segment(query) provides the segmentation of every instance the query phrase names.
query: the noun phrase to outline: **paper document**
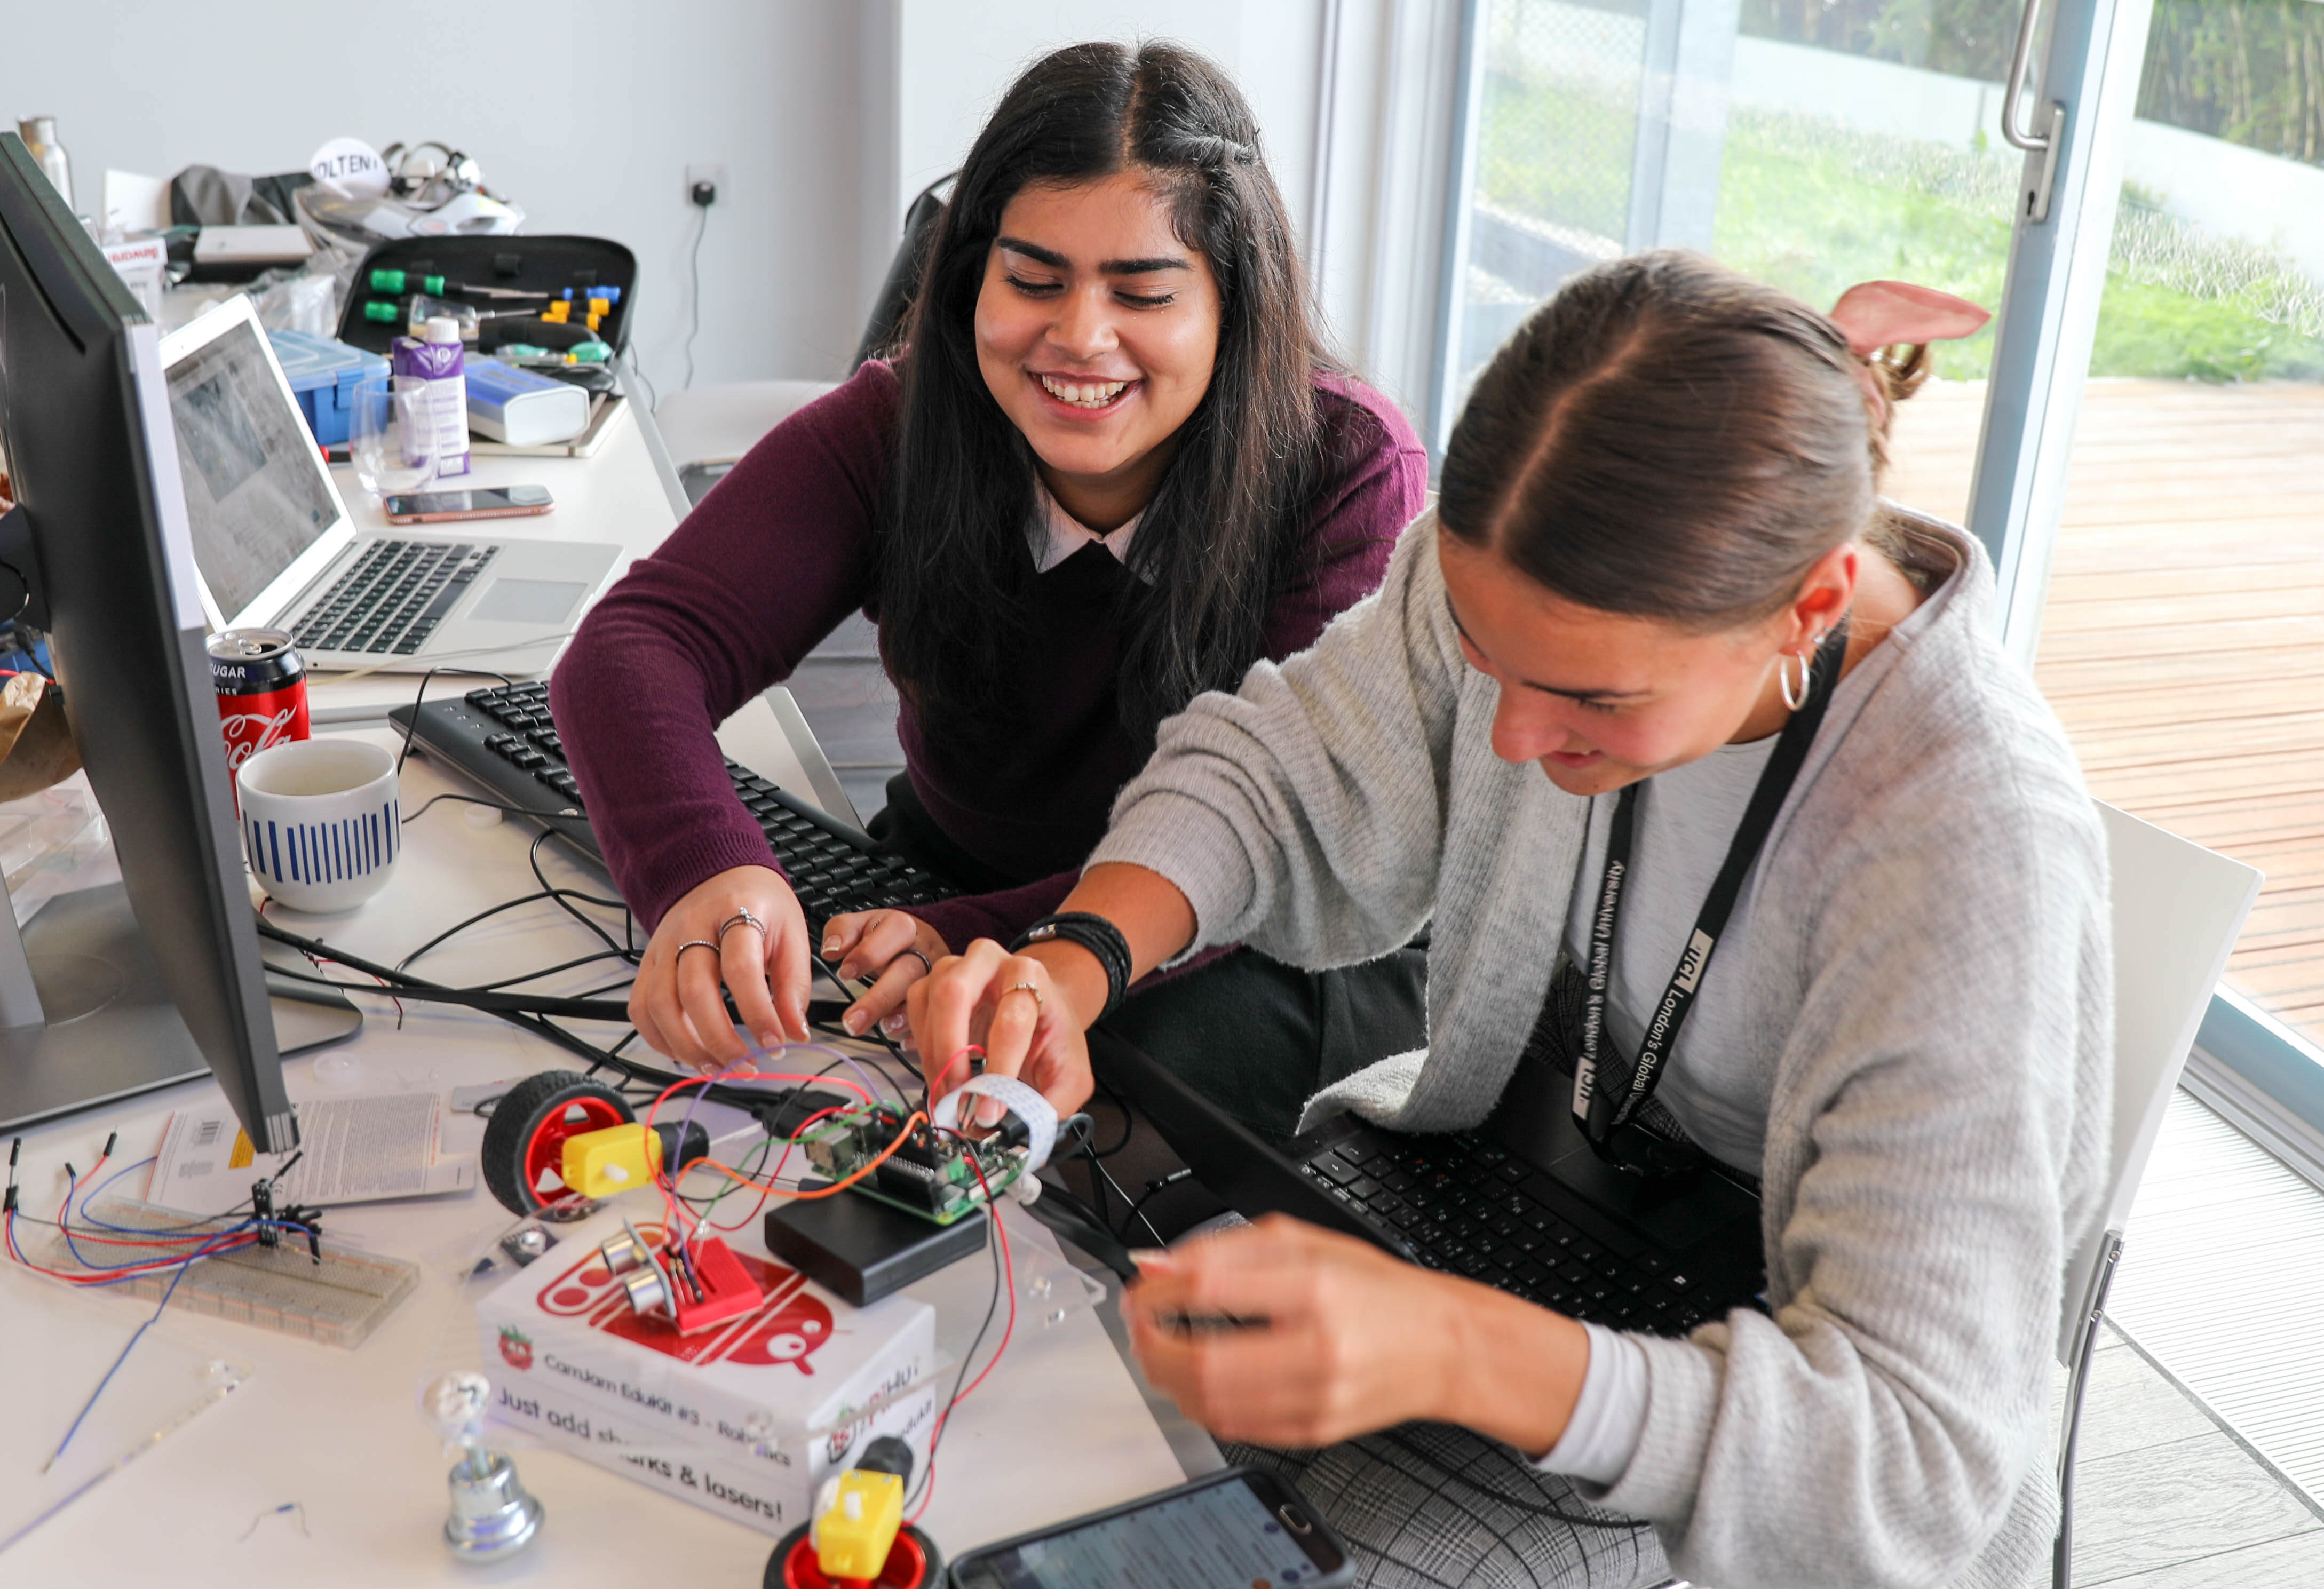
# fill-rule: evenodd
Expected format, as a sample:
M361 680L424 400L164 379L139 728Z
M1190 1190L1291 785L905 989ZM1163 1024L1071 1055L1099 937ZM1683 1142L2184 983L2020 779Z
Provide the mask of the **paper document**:
M475 1163L466 1157L448 1158L440 1150L444 1100L431 1092L313 1101L296 1105L303 1154L276 1191L275 1203L320 1206L460 1191L475 1185ZM149 1201L194 1215L219 1215L247 1203L253 1183L272 1175L289 1156L258 1153L229 1109L177 1112L168 1121L145 1196Z

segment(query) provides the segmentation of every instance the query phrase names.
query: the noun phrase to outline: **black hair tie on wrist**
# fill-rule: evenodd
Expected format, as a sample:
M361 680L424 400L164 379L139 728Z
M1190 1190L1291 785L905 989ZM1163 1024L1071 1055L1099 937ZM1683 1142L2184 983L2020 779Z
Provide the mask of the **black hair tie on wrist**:
M1088 912L1062 912L1041 918L1010 945L1010 953L1019 953L1034 944L1054 941L1071 942L1093 954L1105 972L1108 986L1107 1001L1098 1018L1102 1021L1118 1010L1128 992L1133 962L1125 937L1114 924L1102 916Z

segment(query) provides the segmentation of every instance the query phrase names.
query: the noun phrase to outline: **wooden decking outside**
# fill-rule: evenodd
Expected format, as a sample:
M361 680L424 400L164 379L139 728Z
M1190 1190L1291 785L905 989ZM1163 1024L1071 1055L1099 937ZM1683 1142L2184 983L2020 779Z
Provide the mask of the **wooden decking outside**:
M2263 869L2267 882L2228 969L2231 981L2310 1037L2324 1041L2324 386L2094 380L2083 401L2035 675L2073 739L2093 792L2136 815ZM1897 461L1888 488L1898 499L1957 520L1963 514L1984 394L1981 383L1933 384L1899 409Z

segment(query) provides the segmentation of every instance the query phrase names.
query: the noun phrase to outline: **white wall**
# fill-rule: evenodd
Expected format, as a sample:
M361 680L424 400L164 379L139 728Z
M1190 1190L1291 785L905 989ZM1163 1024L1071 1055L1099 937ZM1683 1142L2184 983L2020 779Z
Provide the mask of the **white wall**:
M373 143L448 139L480 160L489 185L527 208L530 231L593 234L622 241L638 254L641 283L632 338L652 380L665 391L681 382L687 304L687 253L696 215L683 193L687 163L723 163L728 179L701 245L703 328L695 346L698 381L844 374L880 260L864 261L860 121L864 32L853 5L835 0L662 0L650 7L604 0L467 4L420 0L354 9L264 0L226 5L180 0L8 0L0 12L0 115L57 115L83 210L93 213L106 165L164 177L192 162L254 174L302 169L319 143L344 133Z
M1325 0L990 0L969 6L952 0L873 0L865 5L868 50L893 51L893 100L884 108L890 128L870 134L891 162L885 199L889 245L892 250L903 206L927 182L957 167L1001 93L1026 65L1054 48L1095 39L1166 38L1203 51L1235 77L1253 106L1269 163L1303 238L1311 217L1318 73Z

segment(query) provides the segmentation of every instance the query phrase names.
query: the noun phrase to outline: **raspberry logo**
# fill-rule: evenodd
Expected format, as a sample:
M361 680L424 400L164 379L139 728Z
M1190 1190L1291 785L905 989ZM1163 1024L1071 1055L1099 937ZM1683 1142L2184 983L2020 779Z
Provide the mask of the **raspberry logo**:
M537 1307L551 1316L581 1319L591 1328L689 1363L731 1362L761 1367L788 1363L802 1375L812 1376L811 1356L833 1336L835 1322L827 1305L806 1291L806 1279L796 1270L741 1252L734 1255L760 1287L764 1299L759 1307L728 1323L691 1335L678 1335L664 1320L637 1316L598 1253L593 1250L537 1295ZM664 1245L667 1233L659 1224L641 1224L638 1233L656 1248Z
M513 1326L503 1327L498 1337L502 1356L512 1367L521 1371L530 1371L533 1362L533 1347L531 1340Z

